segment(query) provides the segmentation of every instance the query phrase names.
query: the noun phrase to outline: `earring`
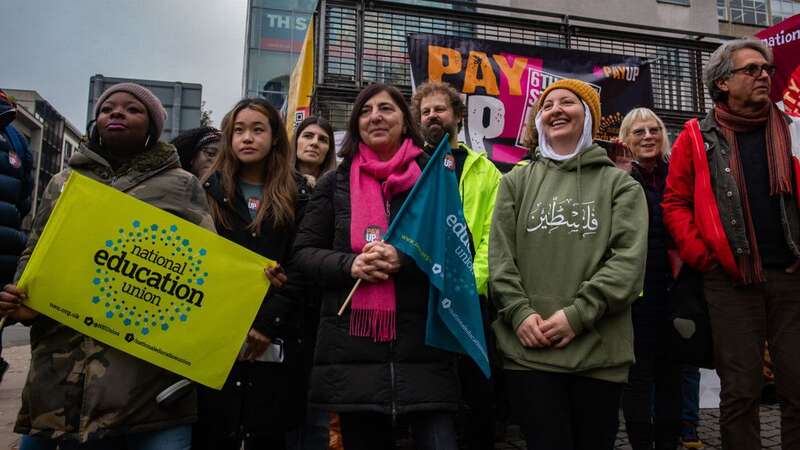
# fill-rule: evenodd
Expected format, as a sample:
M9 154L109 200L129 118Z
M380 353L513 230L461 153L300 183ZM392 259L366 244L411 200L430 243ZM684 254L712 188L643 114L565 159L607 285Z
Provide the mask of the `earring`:
M102 137L98 135L98 142L101 148L103 146Z
M147 135L144 147L147 148L149 147L150 135Z

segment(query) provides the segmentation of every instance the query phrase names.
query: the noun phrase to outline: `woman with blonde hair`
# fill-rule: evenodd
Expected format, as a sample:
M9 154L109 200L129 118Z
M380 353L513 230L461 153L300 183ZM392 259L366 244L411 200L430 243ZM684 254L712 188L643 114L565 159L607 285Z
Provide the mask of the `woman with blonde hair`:
M669 344L672 327L669 291L673 281L667 250L670 240L662 219L661 202L666 182L670 145L663 122L654 112L646 108L636 108L628 113L621 123L619 138L635 157L629 174L642 185L647 199L649 219L648 236L648 247L643 294L632 304L635 364L630 368L629 381L623 392L623 409L627 432L633 450L649 449L675 449L679 437L682 400L682 365L674 360Z

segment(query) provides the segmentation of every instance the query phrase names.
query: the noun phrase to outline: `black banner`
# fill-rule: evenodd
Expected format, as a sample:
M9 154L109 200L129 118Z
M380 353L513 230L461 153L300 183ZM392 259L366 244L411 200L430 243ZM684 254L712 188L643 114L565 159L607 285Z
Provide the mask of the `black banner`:
M602 116L598 138L607 140L617 135L621 121L626 113L636 107L653 107L650 67L641 58L548 47L543 47L425 34L412 34L407 38L414 86L428 80L445 81L465 95L467 111L460 139L476 151L486 152L492 160L509 163L517 162L528 150L523 146L526 120L541 92L551 83L562 78L575 78L587 82L600 92Z

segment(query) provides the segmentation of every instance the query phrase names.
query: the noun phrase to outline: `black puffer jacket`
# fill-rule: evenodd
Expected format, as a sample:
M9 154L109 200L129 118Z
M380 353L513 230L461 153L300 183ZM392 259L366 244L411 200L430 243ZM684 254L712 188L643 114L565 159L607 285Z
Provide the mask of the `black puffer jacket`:
M670 238L664 224L661 205L668 171L668 163L659 161L653 171L648 173L636 163L632 165L631 176L642 185L647 200L649 224L648 231L648 245L643 292L643 296L636 300L632 306L632 316L635 332L635 338L641 340L659 340L659 336L671 331L671 298L669 293L674 282L668 255L668 249L670 245Z
M221 440L283 436L284 431L299 422L303 408L302 357L301 351L302 339L302 280L289 273L289 282L281 289L271 288L258 312L252 327L273 340L282 339L284 343L284 363L236 361L221 391L200 387L199 392L199 422L194 428L193 449L216 448ZM227 216L231 228L216 223L218 232L223 237L285 266L289 260L297 226L276 229L269 218L262 223L260 235L247 228L251 219L244 197L238 187L235 198L228 198L223 192L220 173L215 173L203 184L206 191ZM309 191L303 178L297 175L298 195L295 212L295 224L302 219Z
M19 257L25 247L27 237L21 230L22 219L28 214L31 206L31 198L32 182L31 173L32 159L24 138L10 124L15 114L14 107L0 98L0 286L12 282Z
M351 206L350 199L350 160L346 159L335 171L327 174L319 181L297 235L292 265L324 289L317 340L311 377L310 405L321 409L339 412L374 412L394 415L418 411L457 410L460 392L454 354L425 346L425 336L428 296L428 280L411 259L406 258L400 271L394 275L397 306L397 340L387 343L378 343L367 337L353 337L349 335L350 309L340 318L336 314L355 282L349 273L356 254L351 251L350 231ZM395 197L390 204L391 222L406 198L407 192ZM416 162L422 167L428 159L424 154Z
M648 247L644 287L645 295L652 290L664 291L673 283L667 250L670 244L670 237L664 224L661 204L666 183L666 178L668 171L668 163L659 161L658 165L653 169L652 173L647 173L636 163L632 164L631 176L642 185L647 200L649 216L648 241Z

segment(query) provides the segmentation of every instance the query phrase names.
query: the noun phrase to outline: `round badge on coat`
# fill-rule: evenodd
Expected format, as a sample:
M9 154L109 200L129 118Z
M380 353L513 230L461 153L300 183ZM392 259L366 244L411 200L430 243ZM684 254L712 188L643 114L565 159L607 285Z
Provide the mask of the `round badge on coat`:
M258 210L259 209L261 200L259 198L255 197L249 197L247 200L247 205L249 210L254 212Z
M368 243L377 240L381 239L382 232L381 227L375 225L371 225L366 227L365 232L365 241Z
M11 150L8 157L10 165L15 168L20 168L21 166L21 161L19 157L17 155L15 151Z

